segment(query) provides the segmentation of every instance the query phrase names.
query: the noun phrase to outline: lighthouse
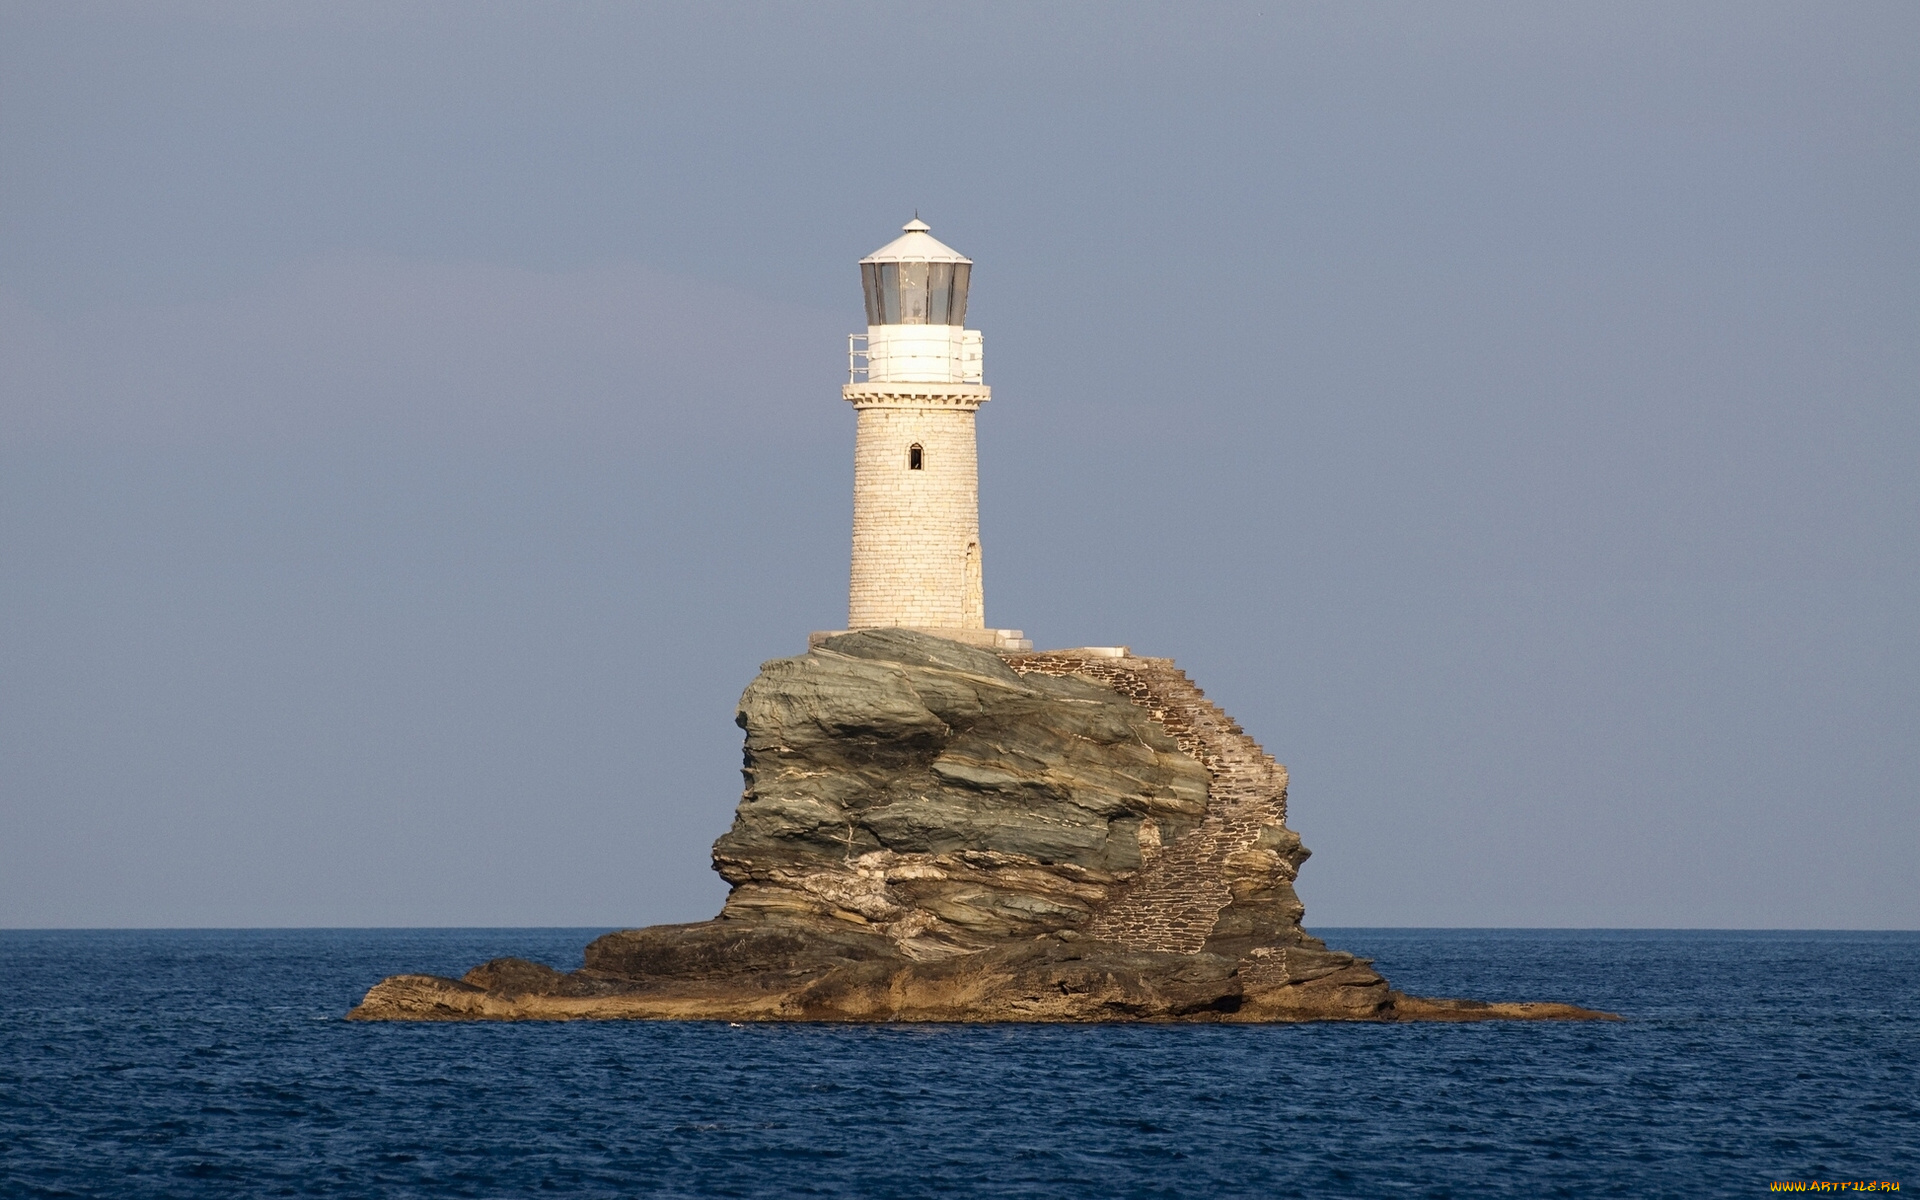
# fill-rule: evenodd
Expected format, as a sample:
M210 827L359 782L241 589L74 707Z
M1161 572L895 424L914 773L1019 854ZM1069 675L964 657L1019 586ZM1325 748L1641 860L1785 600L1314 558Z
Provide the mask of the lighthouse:
M980 332L965 328L972 261L930 235L930 227L915 217L897 238L860 261L867 329L849 337L849 378L841 393L856 411L849 629L906 628L994 649L1030 650L1020 631L986 627L979 515L976 414L991 396L983 380L983 341Z

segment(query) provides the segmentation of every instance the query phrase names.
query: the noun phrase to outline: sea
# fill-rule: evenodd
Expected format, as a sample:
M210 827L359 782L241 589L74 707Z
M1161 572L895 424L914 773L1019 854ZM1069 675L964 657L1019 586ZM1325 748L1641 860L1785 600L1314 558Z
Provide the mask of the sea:
M452 974L503 953L575 968L594 929L0 931L0 1197L1330 1197L1753 1196L1802 1184L1920 1188L1920 933L1317 929L1333 945L1370 957L1401 990L1432 995L1575 1002L1620 1013L1623 1023L993 1026L676 1023L356 1024L341 1018L374 981L400 971Z

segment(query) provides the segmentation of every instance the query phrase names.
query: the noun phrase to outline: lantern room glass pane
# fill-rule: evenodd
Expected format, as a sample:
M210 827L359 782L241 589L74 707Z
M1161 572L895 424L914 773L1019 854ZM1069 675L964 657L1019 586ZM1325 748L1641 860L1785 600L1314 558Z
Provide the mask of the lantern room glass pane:
M862 263L861 268L863 291L868 325L884 324L878 264Z
M952 293L953 263L929 263L927 324L947 325Z
M952 297L948 311L947 324L955 326L964 326L967 313L971 263L955 263L953 267Z
M928 324L928 287L929 263L912 261L900 263L900 324Z

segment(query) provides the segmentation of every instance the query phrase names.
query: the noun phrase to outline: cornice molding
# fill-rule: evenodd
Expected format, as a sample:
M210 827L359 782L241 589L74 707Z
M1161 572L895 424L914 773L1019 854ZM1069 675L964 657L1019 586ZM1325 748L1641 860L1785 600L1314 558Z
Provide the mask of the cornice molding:
M990 399L990 387L978 384L881 382L843 385L843 398L858 408L876 407L955 408L976 409Z

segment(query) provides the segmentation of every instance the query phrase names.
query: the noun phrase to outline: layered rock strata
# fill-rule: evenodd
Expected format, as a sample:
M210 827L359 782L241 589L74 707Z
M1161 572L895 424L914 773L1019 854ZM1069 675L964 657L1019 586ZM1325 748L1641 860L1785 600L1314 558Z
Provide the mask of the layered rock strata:
M578 1017L878 1021L1213 1021L1542 1019L1604 1016L1565 1005L1420 1000L1397 993L1368 964L1305 933L1293 881L1308 852L1285 823L1287 773L1167 660L1070 652L1000 654L902 629L832 637L803 656L767 662L742 697L736 719L745 731L745 790L732 828L714 844L714 867L733 887L715 920L610 933L588 946L583 969L569 973L511 958L480 965L460 980L410 974L382 981L349 1016L358 1019L562 1019Z

